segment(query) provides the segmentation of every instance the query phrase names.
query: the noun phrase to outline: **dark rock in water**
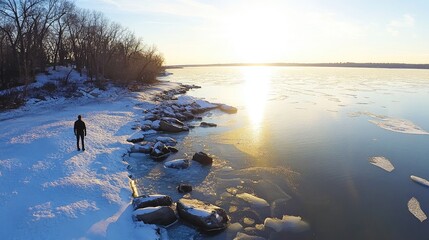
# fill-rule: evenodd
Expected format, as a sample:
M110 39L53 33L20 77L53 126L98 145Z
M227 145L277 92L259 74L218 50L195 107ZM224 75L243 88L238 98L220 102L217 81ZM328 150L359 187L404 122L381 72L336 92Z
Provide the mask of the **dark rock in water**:
M192 113L186 112L182 112L181 114L187 119L185 120L190 120L194 119L194 115Z
M151 153L150 156L153 160L157 161L161 161L167 158L171 153L169 152L167 153L155 154Z
M228 225L229 219L224 209L217 206L194 199L187 199L181 198L177 203L177 210L180 217L185 220L204 231L216 231L225 229Z
M160 161L166 158L170 155L171 151L170 151L168 146L167 146L161 142L157 142L154 146L150 154L151 158L157 161Z
M173 153L177 153L179 150L177 148L169 146L168 149L169 151Z
M197 107L194 108L190 111L194 114L200 114L205 112L209 110L209 109Z
M199 152L195 153L192 159L193 160L198 162L204 165L211 165L213 162L213 158L212 158L205 153L203 152Z
M171 206L173 202L171 198L172 197L170 197L166 195L143 195L138 197L134 198L132 203L134 210L140 208L152 207L163 206Z
M185 121L188 120L186 116L185 116L181 113L176 113L175 115L177 119L181 121Z
M179 184L178 188L177 188L179 193L187 193L192 191L192 186L189 184L181 184L183 183Z
M188 131L189 129L184 123L175 118L165 118L167 117L160 119L159 129L166 132L175 132Z
M183 169L185 169L189 167L190 165L190 161L187 159L175 159L177 160L172 160L164 163L164 166L168 168Z
M205 122L201 122L200 125L202 127L217 127L217 124Z
M224 104L220 104L222 105L219 105L219 109L224 112L232 114L235 113L237 113L238 109L237 111L237 108Z
M177 217L173 209L167 206L159 206L157 207L152 207L140 208L134 211L132 215L133 220L136 221L142 221L146 224L155 224L159 225L168 226L176 222L177 221Z

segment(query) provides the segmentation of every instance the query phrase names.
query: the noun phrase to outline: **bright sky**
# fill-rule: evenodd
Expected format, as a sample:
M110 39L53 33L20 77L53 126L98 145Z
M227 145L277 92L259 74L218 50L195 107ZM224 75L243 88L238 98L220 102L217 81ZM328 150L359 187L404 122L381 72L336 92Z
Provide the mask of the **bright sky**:
M199 0L75 0L79 7L101 11L110 19L127 27L143 38L147 44L154 45L163 53L168 65L177 64L228 63L251 62L380 62L429 63L429 1L425 0L271 0L221 0L215 1Z

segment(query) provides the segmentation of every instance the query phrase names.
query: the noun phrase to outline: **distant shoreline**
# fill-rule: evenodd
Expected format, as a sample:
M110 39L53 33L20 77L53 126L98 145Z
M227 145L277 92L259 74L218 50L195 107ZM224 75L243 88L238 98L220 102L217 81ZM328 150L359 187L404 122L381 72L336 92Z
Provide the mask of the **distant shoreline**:
M215 64L195 64L175 65L171 65L165 66L165 69L174 69L190 67L223 67L246 66L272 66L279 67L277 66L284 67L337 67L360 68L378 68L401 69L429 69L429 64L417 64L395 63L361 63L345 62L343 63L237 63Z

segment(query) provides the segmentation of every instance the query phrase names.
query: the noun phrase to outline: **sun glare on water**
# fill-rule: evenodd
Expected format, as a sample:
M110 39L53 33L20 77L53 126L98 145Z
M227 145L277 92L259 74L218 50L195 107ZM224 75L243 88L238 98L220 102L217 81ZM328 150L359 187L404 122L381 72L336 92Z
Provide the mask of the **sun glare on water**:
M261 127L262 122L264 117L264 112L267 99L268 101L268 96L270 87L270 83L271 71L270 67L243 67L241 70L242 75L245 82L245 86L243 89L243 94L245 101L246 108L252 128L254 133L258 133Z

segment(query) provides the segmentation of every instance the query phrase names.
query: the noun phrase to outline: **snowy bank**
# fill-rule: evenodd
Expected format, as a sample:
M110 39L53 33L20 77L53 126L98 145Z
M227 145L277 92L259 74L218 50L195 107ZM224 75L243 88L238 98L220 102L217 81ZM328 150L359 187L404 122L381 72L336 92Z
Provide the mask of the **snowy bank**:
M141 101L151 99L166 90L177 88L178 84L164 82L149 87L147 92L139 93L131 93L114 88L101 93L98 97L90 98L86 96L64 99L60 101L54 100L28 103L24 108L0 113L1 124L5 127L0 136L0 178L2 183L0 187L0 210L4 216L1 221L0 236L5 239L158 239L166 232L156 226L133 223L131 218L132 212L128 173L122 158L131 144L126 140L133 132L131 128L136 116L140 115L140 109L134 106L151 103ZM79 113L87 124L86 152L76 152L76 139L73 133L73 123Z

